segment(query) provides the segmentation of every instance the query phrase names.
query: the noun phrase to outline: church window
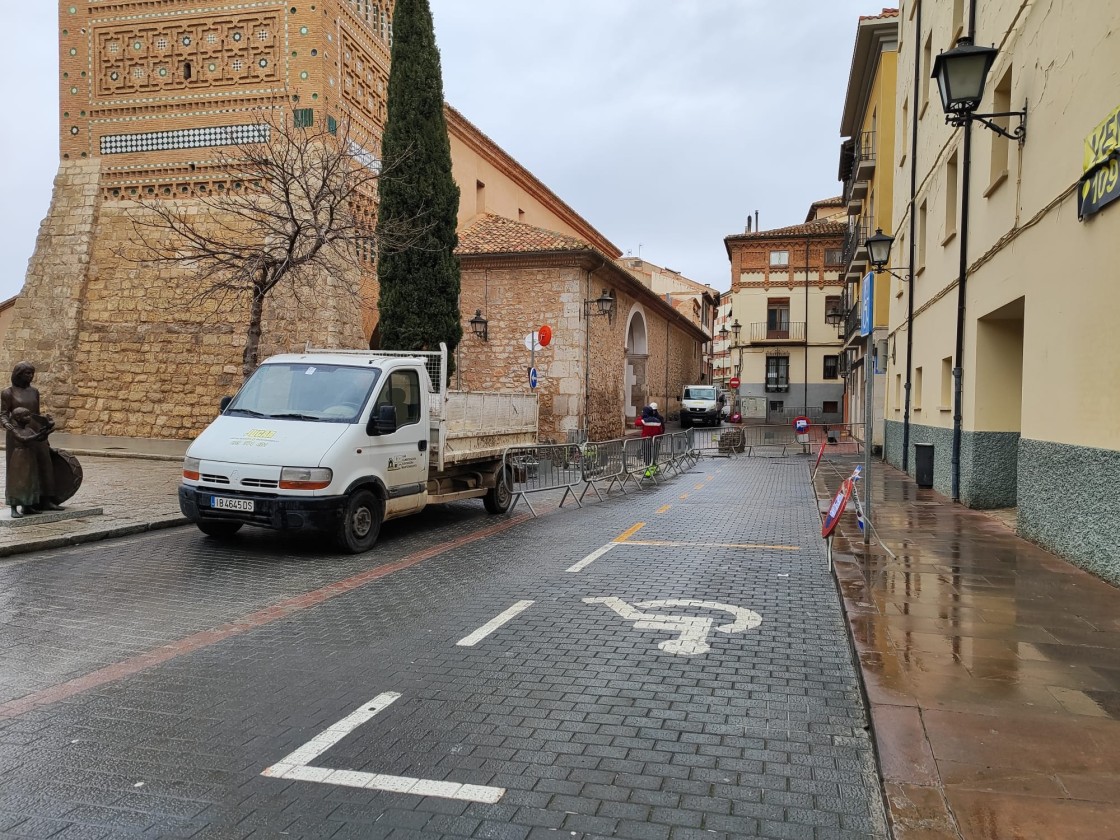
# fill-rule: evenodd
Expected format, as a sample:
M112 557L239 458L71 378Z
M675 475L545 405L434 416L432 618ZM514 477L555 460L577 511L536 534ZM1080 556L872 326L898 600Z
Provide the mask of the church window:
M183 66L183 76L184 80L190 80L193 74L193 70L191 62L185 62Z
M294 125L298 128L302 128L311 127L314 122L314 110L309 108L293 109Z

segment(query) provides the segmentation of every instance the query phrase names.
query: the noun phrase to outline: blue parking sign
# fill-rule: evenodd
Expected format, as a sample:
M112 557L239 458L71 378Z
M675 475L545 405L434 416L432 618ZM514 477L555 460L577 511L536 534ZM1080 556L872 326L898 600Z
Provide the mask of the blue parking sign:
M874 330L873 303L874 272L869 272L862 278L860 294L860 336L865 337L871 334Z

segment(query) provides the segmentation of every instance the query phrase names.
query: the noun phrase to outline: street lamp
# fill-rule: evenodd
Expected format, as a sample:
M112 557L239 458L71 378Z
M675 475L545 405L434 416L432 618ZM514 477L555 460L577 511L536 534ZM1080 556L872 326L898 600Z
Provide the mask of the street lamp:
M613 316L615 303L615 299L607 289L603 289L600 297L592 300L585 300L584 303L585 314L589 316L596 315L606 315L609 322L613 322Z
M889 261L890 252L894 241L894 237L883 233L881 228L877 228L876 233L865 240L870 262L874 265L876 271L882 272Z
M935 59L931 76L936 79L947 123L959 127L967 126L972 121L978 121L1005 138L1014 139L1021 143L1025 140L1026 104L1022 111L979 114L975 112L982 100L987 76L998 52L997 48L974 45L970 36L959 37L956 48L940 53ZM1019 117L1019 125L1011 132L990 121L990 117Z
M947 124L963 128L962 151L961 228L960 232L954 380L952 464L952 500L960 501L960 472L962 432L963 372L962 365L966 304L970 190L971 174L971 125L975 120L1004 138L1016 140L1021 146L1025 139L1026 103L1022 111L979 114L975 110L982 100L986 78L998 51L993 47L978 47L974 45L971 35L959 39L955 48L939 54L934 62L931 75L937 82ZM1019 123L1013 131L1008 131L990 120L998 117L1018 117ZM904 451L909 443L904 438Z
M480 309L477 309L474 317L469 321L474 335L484 341L488 341L488 321L482 315Z

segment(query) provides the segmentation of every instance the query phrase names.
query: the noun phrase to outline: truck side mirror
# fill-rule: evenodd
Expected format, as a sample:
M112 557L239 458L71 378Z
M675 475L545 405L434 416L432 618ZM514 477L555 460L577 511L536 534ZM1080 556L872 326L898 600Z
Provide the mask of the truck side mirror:
M366 428L367 435L376 436L392 434L397 430L398 424L395 405L387 404L380 407L376 416L371 416Z
M221 398L219 405L219 414L223 413L232 401L234 397L227 395Z

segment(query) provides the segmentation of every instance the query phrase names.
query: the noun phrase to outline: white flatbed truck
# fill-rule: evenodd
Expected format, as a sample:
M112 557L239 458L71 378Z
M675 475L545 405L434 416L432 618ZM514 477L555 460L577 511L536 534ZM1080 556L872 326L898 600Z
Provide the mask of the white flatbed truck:
M316 529L331 535L340 550L350 553L366 552L375 544L382 521L418 512L431 504L481 497L490 513L503 513L510 508L512 479L502 480L502 457L506 447L538 443L538 406L535 394L449 391L447 387L447 349L442 343L439 351L412 352L315 350L275 356L265 360L232 398L223 398L220 413L189 447L184 460L178 501L183 514L211 538L229 538L246 524L285 531Z

